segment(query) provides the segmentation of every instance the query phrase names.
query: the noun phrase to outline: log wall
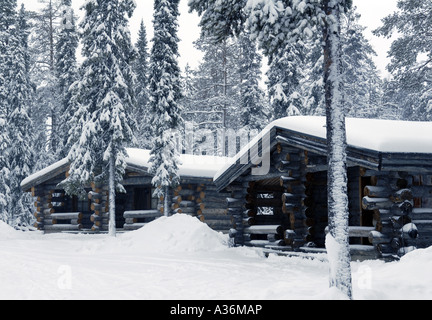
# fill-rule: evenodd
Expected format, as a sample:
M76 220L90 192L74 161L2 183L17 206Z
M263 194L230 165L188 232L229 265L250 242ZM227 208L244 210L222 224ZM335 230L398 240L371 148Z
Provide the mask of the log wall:
M231 197L227 198L228 213L232 216L233 224L230 235L236 245L258 246L268 248L276 248L282 250L293 250L303 245L306 241L308 227L303 205L309 201L305 191L304 175L307 159L307 153L296 149L278 145L272 156L272 166L270 172L266 177L256 176L248 176L243 179L239 179L239 184L231 187Z
M369 234L369 241L375 246L381 257L386 258L395 257L399 257L416 248L423 248L431 245L432 235L432 229L430 228L432 220L432 206L431 195L432 185L431 176L407 172L378 172L368 171L363 173L363 176L370 178L370 185L365 186L362 201L362 207L366 210L374 210L373 223L376 229Z

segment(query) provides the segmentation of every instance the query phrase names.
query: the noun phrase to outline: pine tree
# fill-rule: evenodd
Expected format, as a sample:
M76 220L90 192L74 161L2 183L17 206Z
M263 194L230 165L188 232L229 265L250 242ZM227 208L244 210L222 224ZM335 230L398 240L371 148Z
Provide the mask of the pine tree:
M134 118L137 119L137 128L135 132L139 148L150 149L151 147L151 128L149 108L149 56L148 49L147 34L143 20L141 21L140 28L136 45L138 56L134 64L134 69L136 76L136 91L137 107L134 113Z
M67 145L68 135L71 123L70 121L75 111L72 102L72 91L69 90L71 86L77 79L77 70L76 51L79 43L78 34L75 25L74 11L71 7L71 0L63 0L61 9L62 15L58 40L55 47L55 68L59 91L62 99L61 108L59 116L59 128L58 132L59 140L59 146L57 152L58 158L62 158L66 157L68 152Z
M178 10L179 0L154 0L154 31L153 46L151 51L150 80L150 85L153 131L153 145L150 159L151 167L149 171L154 175L152 182L156 188L155 195L164 198L164 214L169 215L170 208L168 200L169 188L175 186L179 183L178 169L179 165L179 157L175 137L182 124L180 101L181 97L181 88L180 69L178 65L178 44L179 40L177 36L179 9Z
M432 49L430 44L432 40L432 36L430 32L432 27L432 23L429 18L432 14L432 4L430 1L412 0L400 0L397 4L399 10L383 19L383 25L373 32L377 35L389 38L397 31L398 37L392 44L389 53L392 62L386 67L392 73L394 85L391 86L392 90L386 94L388 95L392 92L395 96L391 100L397 103L395 113L405 120L409 119L414 120L431 120L432 100Z
M68 155L70 163L69 177L62 183L68 193L76 193L91 182L109 184L109 234L114 237L116 233L115 218L115 205L116 191L125 192L124 188L121 184L126 166L126 145L132 143L134 139L130 124L133 123L130 117L135 104L133 74L131 65L136 55L136 51L131 43L130 35L127 24L135 8L135 3L131 0L124 1L114 0L89 0L84 4L85 16L81 24L83 31L83 54L85 58L78 82L73 85L79 105L80 121L83 126L81 134Z

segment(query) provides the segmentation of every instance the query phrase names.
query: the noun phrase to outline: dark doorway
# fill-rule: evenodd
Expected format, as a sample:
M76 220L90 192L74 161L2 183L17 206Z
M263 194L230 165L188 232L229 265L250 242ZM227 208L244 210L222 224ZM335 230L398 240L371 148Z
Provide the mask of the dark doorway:
M135 188L134 191L134 210L150 210L151 208L151 189L149 188Z

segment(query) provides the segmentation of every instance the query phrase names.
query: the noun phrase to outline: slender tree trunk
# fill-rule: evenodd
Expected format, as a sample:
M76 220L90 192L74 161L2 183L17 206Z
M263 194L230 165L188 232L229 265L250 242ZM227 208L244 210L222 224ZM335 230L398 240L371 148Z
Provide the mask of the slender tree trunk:
M115 198L116 196L115 183L114 181L115 175L114 156L112 155L109 160L109 235L113 237L117 236L116 235L116 231L115 212L116 211L115 204Z
M169 187L167 186L165 186L164 194L164 216L168 217L170 212L169 207Z
M327 17L326 26L324 30L325 48L324 46L325 97L327 124L328 180L328 205L329 233L326 239L326 246L330 263L330 286L337 288L352 299L351 261L349 245L349 235L348 231L349 219L347 187L346 143L346 136L345 119L340 79L341 73L340 22L340 13L338 7L330 7L328 0L325 6Z

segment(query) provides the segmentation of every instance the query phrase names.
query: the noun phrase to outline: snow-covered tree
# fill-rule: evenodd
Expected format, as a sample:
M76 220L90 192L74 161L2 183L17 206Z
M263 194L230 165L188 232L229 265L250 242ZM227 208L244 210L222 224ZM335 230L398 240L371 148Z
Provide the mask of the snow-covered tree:
M1 91L4 95L0 116L0 120L3 131L1 135L0 148L2 150L0 174L0 180L4 185L1 192L0 201L3 206L3 220L12 225L31 223L31 200L20 188L21 181L30 174L33 163L33 154L31 136L32 131L31 122L28 113L33 94L33 87L29 78L29 61L27 40L28 36L28 29L26 19L26 14L23 5L18 15L16 11L16 1L5 4L9 6L6 19L9 23L7 27L0 31L0 42L5 45L0 58L2 85Z
M36 169L40 169L49 164L55 162L59 157L58 152L61 145L59 134L61 130L60 121L62 106L62 99L59 87L59 80L56 74L56 45L60 29L58 26L60 24L62 0L39 0L41 5L41 9L31 14L31 20L32 28L29 41L30 46L31 70L31 80L37 85L35 99L32 114L32 120L35 125L35 129L39 136L36 140L35 147L38 157L36 165Z
M214 38L208 37L201 37L195 43L195 47L203 53L202 61L194 73L194 104L192 105L191 112L196 110L212 112L213 111L221 111L226 109L228 114L234 119L238 119L240 106L240 100L239 89L241 80L239 71L238 58L240 55L240 48L237 40L232 38L225 39L222 43L215 43ZM211 123L214 120L208 113L203 120L197 122L207 122ZM229 120L226 125L229 127ZM218 115L217 119L221 119Z
M0 2L0 16L2 17L0 20L0 219L4 221L8 221L8 211L7 205L9 201L10 189L8 185L9 176L8 161L8 150L10 142L7 130L7 119L9 107L7 101L8 93L7 82L8 75L6 71L8 42L10 32L10 28L14 25L16 17L15 18L16 0L8 0Z
M259 84L261 77L262 58L257 49L256 43L250 39L249 33L243 33L238 37L240 53L238 61L240 77L241 81L239 85L241 101L240 100L240 105L242 124L244 128L247 128L247 131L256 129L259 130L263 129L268 123L269 113L265 99L265 95Z
M351 0L315 0L293 1L255 0L243 1L213 0L209 1L197 0L190 0L189 5L192 10L196 10L202 17L201 26L207 33L219 35L236 32L243 27L245 4L249 17L248 24L254 37L259 43L269 57L278 56L288 43L294 42L306 36L313 36L314 26L322 40L324 57L323 64L326 116L327 120L328 162L328 202L329 232L326 243L330 259L330 286L337 288L349 297L352 297L352 292L349 245L348 238L348 221L349 217L348 208L346 159L346 141L345 118L341 88L341 44L340 15L353 4Z
M269 69L267 72L267 84L271 102L272 116L273 120L288 116L293 116L302 114L302 103L300 91L301 87L301 80L304 76L304 55L303 50L304 46L295 43L293 44L289 44L285 49L278 49L278 54L273 54L269 61Z
M155 195L164 198L164 214L169 215L170 209L168 200L169 188L179 183L178 169L180 161L176 141L176 135L182 124L180 100L182 96L181 89L180 69L178 65L178 45L179 39L177 35L179 10L179 0L154 0L154 35L151 53L150 74L150 89L153 131L153 143L150 160L151 166L150 171L154 176L152 183L156 188Z
M432 15L432 5L431 1L414 0L400 0L397 2L398 10L392 14L383 19L383 25L373 32L378 35L389 38L396 32L398 35L397 39L393 41L389 53L391 61L387 68L391 73L393 77L394 84L390 87L394 89L386 94L394 93L395 97L391 100L398 102L396 108L400 118L418 120L431 120L432 100L432 35L430 31L432 28L432 22L430 18Z
M382 83L375 64L372 58L377 54L364 36L365 27L359 24L360 15L356 12L356 8L352 8L341 21L341 33L343 57L342 61L343 65L343 75L344 95L346 98L344 102L347 116L354 117L370 117L377 118L379 109L381 103L380 99L382 95Z
M68 135L71 123L70 121L75 111L72 103L72 93L69 89L73 82L77 80L77 65L76 52L79 42L78 35L75 24L74 12L71 6L72 0L62 0L61 14L60 31L56 45L55 60L55 68L60 96L62 98L61 105L61 109L59 113L59 121L58 140L59 144L57 152L59 158L65 158L68 152L67 145Z
M137 121L137 127L135 131L135 136L136 136L139 148L150 149L151 147L151 128L149 108L149 58L147 36L146 28L143 21L141 21L136 47L138 54L138 56L134 64L134 69L136 76L136 92L137 106L134 112L134 117Z
M352 5L351 1L343 1L324 0L322 4L326 17L323 29L324 49L324 78L327 127L328 179L328 204L329 232L326 239L326 246L330 259L330 286L337 288L352 299L352 288L351 277L349 237L348 227L349 223L348 197L347 190L347 159L346 150L347 144L345 122L345 110L343 97L342 76L342 66L341 27L340 23L341 15Z
M136 55L136 51L131 42L128 26L128 19L132 16L136 3L132 0L87 0L83 7L85 11L85 16L81 23L83 31L82 39L84 60L78 82L72 85L79 106L77 112L81 115L82 133L74 144L68 155L70 166L69 176L63 183L68 193L78 193L79 189L93 181L97 183L109 183L109 234L114 237L116 232L115 219L115 207L116 191L125 192L124 188L121 184L126 166L126 146L134 140L133 133L131 129L133 122L130 117L136 102L134 96L133 74L131 64Z

